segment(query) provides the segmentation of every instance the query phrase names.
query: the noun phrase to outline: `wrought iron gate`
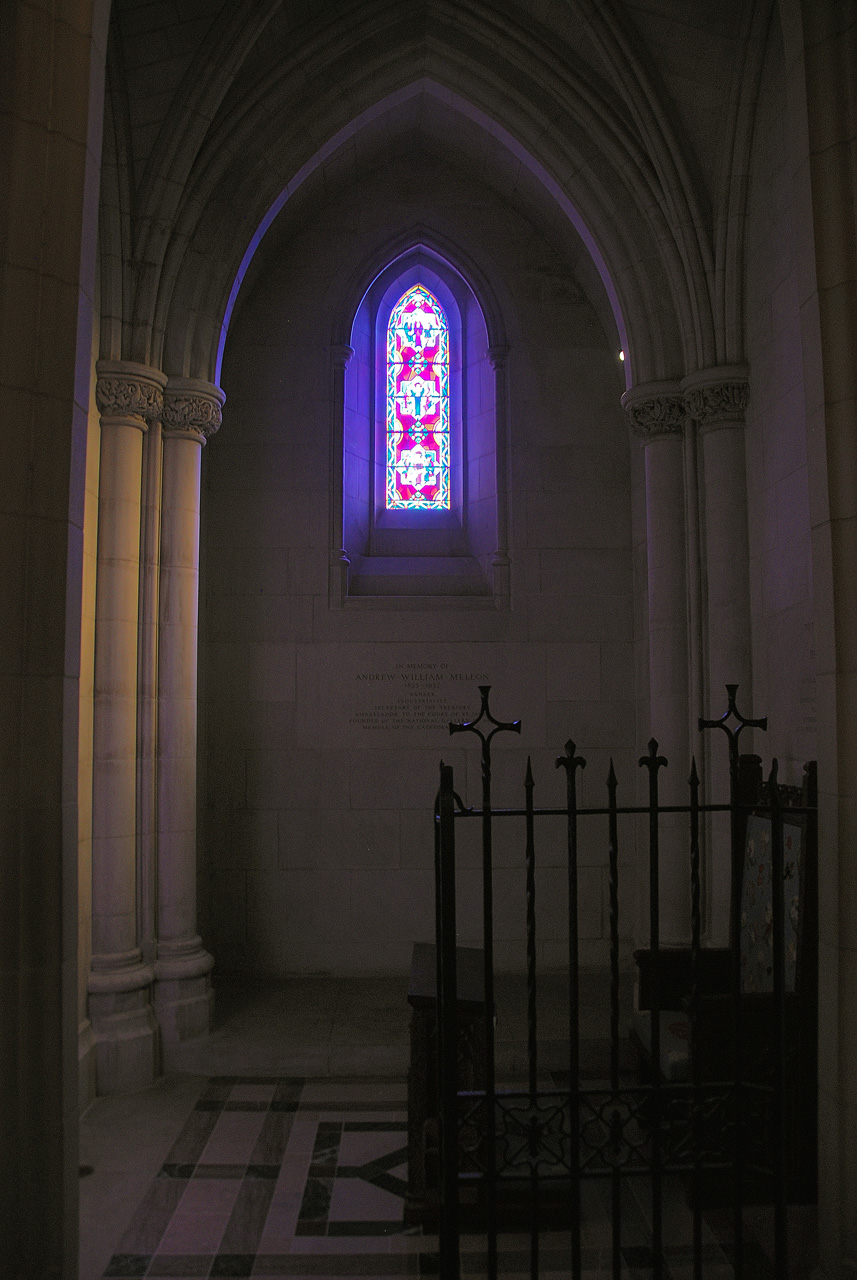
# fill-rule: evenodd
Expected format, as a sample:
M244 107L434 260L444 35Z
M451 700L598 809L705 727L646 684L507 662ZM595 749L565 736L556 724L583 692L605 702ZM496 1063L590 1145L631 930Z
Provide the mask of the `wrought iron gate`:
M785 818L804 829L803 912L814 914L813 862L805 853L813 844L816 814L814 766L808 766L803 793L778 786L776 760L763 791L748 799L740 781L747 757L739 757L739 736L748 727L766 728L766 721L746 720L736 709L736 686L727 686L729 708L720 720L699 720L699 730L722 729L728 739L730 794L727 804L703 803L695 762L690 771L687 805L661 805L658 774L666 763L653 739L639 763L649 774L646 805L620 805L612 761L606 783L607 805L594 808L578 804L578 776L585 763L571 740L555 763L566 775L565 807L537 810L529 760L523 785L523 807L494 808L492 798L491 742L498 733L520 732L520 722L501 723L489 711L489 686L480 686L482 706L474 721L450 725L451 734L474 733L481 743L482 807L467 809L457 793L452 768L441 763L435 829L438 1024L439 1206L440 1273L444 1280L459 1280L462 1226L485 1233L485 1268L489 1280L502 1275L498 1251L499 1226L514 1221L529 1239L528 1259L514 1269L540 1275L540 1238L545 1222L562 1223L570 1245L561 1271L581 1280L581 1188L585 1179L600 1179L609 1192L609 1265L616 1280L623 1272L623 1192L629 1177L649 1181L651 1240L649 1273L657 1280L664 1275L663 1180L679 1175L693 1216L692 1241L683 1267L699 1280L704 1276L703 1211L712 1186L727 1187L731 1216L729 1255L736 1280L757 1274L747 1257L744 1212L749 1195L773 1206L773 1275L786 1277L789 1126L793 1123L794 1092L785 1075L794 1072L794 969L788 977L785 894L772 891L767 926L772 968L771 990L754 1003L741 976L742 884L749 816L768 821L770 885L782 885L791 865L784 856ZM495 824L509 818L524 819L528 1059L526 1087L507 1089L498 1078L495 1064L494 863L492 847ZM538 1070L536 832L542 818L566 818L568 930L568 1088L546 1088ZM610 988L608 1078L594 1086L581 1080L579 1003L578 848L581 821L603 823L608 856ZM638 814L647 828L650 913L647 961L651 1038L651 1076L641 1084L620 1067L619 819ZM690 1078L674 1083L661 1073L662 969L671 953L659 943L659 845L664 814L680 814L686 839L691 915L688 1007ZM480 823L485 1009L484 1088L459 1088L460 1052L456 967L456 830L460 822ZM732 857L731 950L727 958L728 988L720 1007L726 1011L725 1056L713 1080L702 1059L705 1036L700 849L706 814L728 814ZM814 996L815 976L808 949L801 981ZM813 1036L814 999L802 1022L805 1036ZM815 1096L803 1100L804 1107L815 1108Z

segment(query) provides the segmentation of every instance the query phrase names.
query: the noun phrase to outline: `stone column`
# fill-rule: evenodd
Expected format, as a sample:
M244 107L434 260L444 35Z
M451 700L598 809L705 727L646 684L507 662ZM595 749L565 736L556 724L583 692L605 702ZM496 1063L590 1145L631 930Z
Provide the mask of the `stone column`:
M201 445L219 428L224 394L209 382L175 377L168 382L164 399L158 673L158 884L155 1006L166 1045L208 1033L213 999L209 975L214 963L196 932L196 764L200 479Z
M137 934L136 833L138 604L141 519L141 480L143 435L149 422L160 417L165 379L157 370L126 361L97 363L96 399L101 417L93 736L92 960L88 986L90 1017L96 1042L96 1079L99 1094L144 1087L155 1079L160 1068L157 1025L149 1000L153 969L143 962Z
M141 552L138 654L138 748L137 771L138 924L140 946L146 963L154 963L157 886L157 683L158 611L162 461L162 429L159 421L153 421L144 437L141 526Z
M705 575L704 622L706 657L702 715L716 717L726 710L726 683L738 683L738 705L744 715L752 716L751 627L744 422L748 388L745 366L729 366L702 371L684 378L682 385L687 416L696 423L700 442L700 467ZM709 825L710 856L708 869L711 910L710 926L713 939L724 944L728 941L731 870L728 824L724 815L712 815ZM706 793L711 800L725 800L729 793L728 753L719 733L705 752ZM741 750L752 751L752 740L744 736Z
M510 348L506 345L493 345L487 352L495 373L495 417L497 548L492 561L494 601L500 606L508 605L510 593L510 574L511 566L508 544L508 403L507 362Z
M739 704L746 714L752 714L750 607L744 422L748 391L746 367L737 366L708 370L689 376L682 383L687 416L696 422L701 440L705 552L707 588L708 678L706 715L716 715L725 709L725 684L739 684Z
M629 389L621 399L634 431L645 447L650 731L670 764L660 774L660 793L663 804L686 803L689 766L689 723L688 602L686 556L684 462L683 436L685 411L680 385L672 382L656 382ZM686 831L667 817L662 826L660 873L661 896L660 933L662 945L681 944L689 939L690 891Z
M329 570L329 605L333 608L341 608L348 593L348 575L350 564L344 542L343 483L344 414L345 410L345 383L346 371L354 352L353 348L345 343L331 346L332 374L333 382L332 395L331 457L329 466L331 503L330 516L331 544Z

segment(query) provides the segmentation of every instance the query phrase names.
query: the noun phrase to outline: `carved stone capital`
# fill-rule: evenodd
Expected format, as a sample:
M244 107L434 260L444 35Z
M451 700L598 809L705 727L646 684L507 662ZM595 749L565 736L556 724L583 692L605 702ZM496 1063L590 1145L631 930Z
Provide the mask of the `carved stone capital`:
M129 361L98 361L96 365L96 403L103 421L119 423L145 431L149 423L161 417L163 408L163 390L167 380L159 370Z
M225 393L214 384L202 380L185 378L170 378L165 389L164 398L163 425L165 438L192 438L202 443L220 428L222 421L222 406L225 400Z
M681 384L688 417L693 419L701 432L744 425L748 396L748 371L745 366L724 366L699 372L688 376Z
M497 344L489 346L487 354L490 362L495 371L504 369L510 352L510 347L505 344Z
M330 347L331 358L335 369L340 369L345 370L350 362L354 354L354 350L350 345L344 344L335 344Z
M629 389L622 395L621 402L635 434L645 443L664 437L681 437L686 416L686 411L680 385L673 381L646 383Z

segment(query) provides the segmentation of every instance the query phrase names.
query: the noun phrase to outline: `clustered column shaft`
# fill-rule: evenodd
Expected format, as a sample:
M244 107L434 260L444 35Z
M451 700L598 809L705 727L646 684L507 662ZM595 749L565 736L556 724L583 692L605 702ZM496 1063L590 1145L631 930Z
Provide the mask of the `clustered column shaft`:
M201 445L220 425L223 393L209 383L188 379L171 379L165 391L160 576L158 715L158 883L156 985L155 1003L164 1040L179 1041L205 1033L209 1029L212 1000L209 975L214 963L196 932L196 750L200 481Z
M663 804L683 803L686 797L689 710L688 697L689 681L684 462L683 438L685 410L679 385L667 382L647 384L625 394L622 401L636 434L645 445L648 576L650 730L673 767L662 771L660 793ZM689 935L690 907L687 871L686 838L673 818L664 820L660 849L661 861L661 942L666 945L684 942Z
M160 1070L161 1046L208 1032L212 1005L209 975L213 962L196 932L196 688L201 444L220 424L223 392L205 381L167 378L158 371L128 361L98 363L96 397L101 416L101 445L97 587L93 767L93 952L89 986L90 1016L96 1043L97 1092L119 1092L150 1084ZM149 425L163 423L163 469L153 464L146 479L150 505L160 506L160 555L151 545L151 526L143 540L160 581L154 593L140 567L143 439ZM140 749L155 735L155 831L139 842L140 789L148 775L140 769ZM145 919L154 934L154 965L144 962L138 924L148 882L157 884L153 920ZM140 595L158 600L157 627L144 653L139 647ZM157 698L157 715L138 723L138 695L143 688Z
M686 378L682 384L688 418L695 422L700 439L701 503L706 591L705 595L707 648L704 681L707 714L716 714L722 708L726 683L739 684L741 707L752 716L752 685L749 559L744 421L748 392L747 369L738 366L713 368ZM728 826L724 815L712 816L713 855L709 866L713 937L724 944L728 939L728 907L731 885L731 864L723 852L728 848ZM727 753L714 751L706 759L706 784L709 796L726 796L730 792ZM741 750L750 751L752 744L744 739Z
M745 693L743 706L749 705L751 656L748 537L744 421L748 393L747 372L743 367L711 369L685 379L682 384L688 417L695 421L702 441L702 486L707 593L708 676L709 698L715 698L727 683L737 683Z
M123 1091L149 1083L158 1072L158 1029L148 997L154 971L143 962L137 932L136 829L139 565L143 432L162 413L164 378L158 371L129 362L98 362L96 398L101 417L93 739L92 883L93 900L91 973L89 979L89 1009L96 1046L96 1076L99 1093Z
M729 366L705 370L678 382L645 383L626 392L622 401L634 430L646 446L647 569L649 625L649 683L651 732L674 768L663 771L661 792L664 803L683 803L692 724L698 714L713 714L720 708L727 682L741 686L743 707L752 705L752 686L746 476L743 428L748 389L746 368ZM704 590L703 706L689 708L689 598L683 434L694 423L701 439L699 482ZM662 853L662 942L687 942L689 925L685 842L680 832L671 833L665 819ZM712 901L729 902L729 860L723 843L729 839L712 823L709 883ZM728 762L715 758L706 764L707 793L722 799L729 795ZM722 938L726 919L710 921L714 936Z

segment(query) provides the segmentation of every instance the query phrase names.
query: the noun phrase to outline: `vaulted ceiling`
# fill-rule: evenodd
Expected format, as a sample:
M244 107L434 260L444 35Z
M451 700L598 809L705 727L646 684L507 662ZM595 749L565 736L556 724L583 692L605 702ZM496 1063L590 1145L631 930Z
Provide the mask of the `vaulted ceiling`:
M386 0L250 0L222 5L213 0L180 0L156 4L116 0L111 38L102 207L102 356L162 365L168 373L215 378L227 321L256 247L273 218L293 219L398 154L411 156L415 174L426 157L440 158L498 191L555 231L563 262L554 268L576 276L628 350L628 379L641 383L743 358L740 274L743 214L753 113L773 4L668 0L643 5L625 0L424 1L404 7Z

